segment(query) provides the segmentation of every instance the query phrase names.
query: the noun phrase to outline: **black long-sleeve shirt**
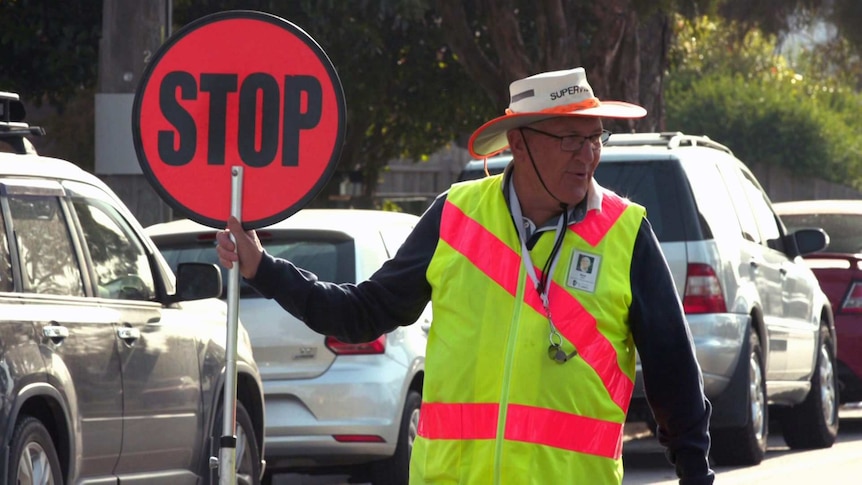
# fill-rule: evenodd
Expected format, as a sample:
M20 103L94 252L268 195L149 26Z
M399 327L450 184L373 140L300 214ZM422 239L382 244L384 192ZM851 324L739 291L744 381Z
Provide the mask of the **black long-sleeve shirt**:
M693 343L668 266L648 220L644 219L635 240L630 275L633 299L629 312L629 324L641 362L645 393L659 427L659 440L666 447L669 460L674 463L682 485L712 484L714 478L707 459L709 443L708 430L710 406L703 393L702 377L695 356ZM400 326L414 323L431 297L432 289L425 276L439 239L440 225L446 194L442 194L428 209L398 252L367 280L356 284L337 284L321 281L313 274L295 266L288 261L264 254L256 276L250 282L263 296L275 299L280 305L315 331L350 342L369 341ZM554 231L536 232L535 237L554 237Z

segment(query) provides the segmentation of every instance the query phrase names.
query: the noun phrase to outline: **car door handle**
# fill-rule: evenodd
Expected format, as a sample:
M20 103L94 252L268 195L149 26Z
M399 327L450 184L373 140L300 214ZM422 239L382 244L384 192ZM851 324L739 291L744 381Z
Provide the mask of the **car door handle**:
M53 324L43 327L43 335L51 340L55 344L59 344L69 336L69 332L67 327L55 324Z
M140 338L140 331L136 328L124 326L117 329L117 336L131 346L136 340Z

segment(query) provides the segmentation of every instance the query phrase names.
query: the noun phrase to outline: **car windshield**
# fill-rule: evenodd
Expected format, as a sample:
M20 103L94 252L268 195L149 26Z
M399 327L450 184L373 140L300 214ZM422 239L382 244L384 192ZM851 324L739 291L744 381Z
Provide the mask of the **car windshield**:
M862 252L862 215L858 214L793 214L791 215L782 215L781 218L788 230L793 231L804 228L823 228L829 236L829 244L823 252L855 254Z
M262 242L268 254L289 260L297 266L313 273L321 280L335 282L353 282L353 258L347 256L353 252L351 242L343 240L273 240ZM178 264L186 262L201 262L218 264L216 252L211 242L207 244L198 243L170 246L160 245L160 250L170 266L176 272ZM241 297L256 297L261 296L249 285L242 280L240 290ZM223 299L227 294L226 286L228 279L228 269L219 266L222 271L224 286L222 294Z

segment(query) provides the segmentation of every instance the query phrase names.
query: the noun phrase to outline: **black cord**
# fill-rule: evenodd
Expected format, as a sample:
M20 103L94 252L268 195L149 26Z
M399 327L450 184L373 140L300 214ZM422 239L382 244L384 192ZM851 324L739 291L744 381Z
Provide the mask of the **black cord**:
M536 174L546 192L559 203L563 214L564 223L562 229L558 235L551 253L549 257L546 261L542 272L542 276L537 291L542 294L547 285L548 278L548 274L551 264L560 248L568 225L568 205L558 198L548 189L535 163L535 161L525 137L522 129L519 128L530 160Z
M563 222L562 229L557 236L552 250L546 262L542 271L542 276L537 290L541 295L547 286L547 283L549 279L549 272L552 263L560 249L567 230L568 222L568 211L565 204L561 203Z

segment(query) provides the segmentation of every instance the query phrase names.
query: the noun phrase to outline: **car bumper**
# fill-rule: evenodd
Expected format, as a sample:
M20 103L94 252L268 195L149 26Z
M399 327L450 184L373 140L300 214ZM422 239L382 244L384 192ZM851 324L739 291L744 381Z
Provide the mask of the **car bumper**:
M701 368L703 376L705 394L709 399L721 394L726 388L736 368L745 339L749 319L747 315L728 313L716 314L687 315L687 319L695 345L696 357ZM636 378L633 398L639 399L644 397L643 384L640 361L638 361L636 371Z
M403 365L385 356L340 356L328 371L316 379L264 381L266 413L266 458L270 469L305 468L359 464L386 458L393 454L396 446L405 396L410 383ZM335 436L373 436L380 442L360 441L338 441Z
M853 402L862 400L862 315L842 314L836 314L835 319L836 338L838 351L837 356L839 362L838 375L842 385L840 399L845 402Z

